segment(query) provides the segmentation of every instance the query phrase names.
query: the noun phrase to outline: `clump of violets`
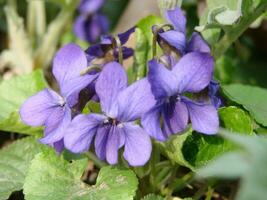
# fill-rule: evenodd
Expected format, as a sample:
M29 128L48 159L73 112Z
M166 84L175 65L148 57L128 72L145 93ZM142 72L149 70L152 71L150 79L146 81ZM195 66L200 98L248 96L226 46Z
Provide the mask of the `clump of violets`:
M198 33L194 33L188 42L186 38L186 19L179 7L166 11L166 19L170 24L161 27L153 26L152 30L157 41L163 50L164 54L158 59L154 58L148 64L149 68L148 79L151 85L153 93L157 101L156 105L142 117L142 124L144 128L151 136L160 141L164 141L172 134L180 133L185 130L189 122L191 122L193 130L206 134L216 134L218 130L219 124L218 115L216 110L219 106L220 102L216 95L219 88L217 82L212 79L214 62L210 54L210 48ZM208 94L205 100L193 97L203 92L208 87ZM165 26L169 26L169 30L164 30Z
M109 24L108 20L105 15L101 14L100 10L105 2L105 0L82 0L79 7L79 15L76 19L73 27L75 35L80 39L86 41L90 43L95 43L99 40L100 36L105 34L108 32L109 28Z
M158 58L156 56L148 62L149 71L146 77L129 85L127 75L123 66L123 60L133 55L134 51L124 45L134 31L135 27L116 36L106 35L101 37L100 43L91 46L85 51L75 44L69 44L60 49L54 59L53 66L53 73L59 85L60 90L59 94L50 89L46 89L29 98L22 106L20 110L21 119L27 124L33 126L45 126L44 135L40 142L52 145L59 151L65 148L75 153L81 153L89 150L93 146L98 159L105 160L112 165L118 163L120 152L123 152L123 158L132 166L142 166L149 160L152 148L151 141L149 135L160 141L165 141L170 135L182 133L191 122L192 129L201 133L211 135L217 133L219 125L217 109L221 103L218 94L219 84L212 79L214 63L209 47L198 33L194 33L189 41L186 40L185 30L186 20L180 8L167 11L166 17L171 24L171 29L165 30L165 26L152 28L155 36L154 45L158 42L163 51L163 55ZM95 99L99 102L101 109L100 113L81 114L83 109L87 102ZM89 12L97 10L102 6L103 1L82 1L80 9Z

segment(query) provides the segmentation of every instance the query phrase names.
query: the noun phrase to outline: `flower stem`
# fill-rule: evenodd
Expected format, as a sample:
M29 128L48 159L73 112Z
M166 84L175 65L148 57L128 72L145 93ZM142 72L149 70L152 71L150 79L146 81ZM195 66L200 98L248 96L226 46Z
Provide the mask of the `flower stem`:
M117 59L119 59L119 63L123 66L123 54L122 45L120 40L118 36L117 35L115 36L114 37L116 44L117 48L118 46L118 52L119 50L118 54L119 58Z
M93 153L88 151L88 152L85 153L85 155L90 159L88 160L92 160L95 165L99 168L103 167L107 165L106 163L98 159Z
M214 192L214 189L211 187L209 187L208 190L207 195L205 199L206 200L211 200L213 192Z

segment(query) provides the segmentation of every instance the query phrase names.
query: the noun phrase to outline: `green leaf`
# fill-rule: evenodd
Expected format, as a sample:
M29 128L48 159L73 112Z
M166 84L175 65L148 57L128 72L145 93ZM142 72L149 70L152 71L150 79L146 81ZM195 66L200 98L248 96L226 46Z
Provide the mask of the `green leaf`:
M53 151L42 153L37 155L33 161L28 172L24 186L24 192L26 200L44 200L42 199L51 200L85 200L92 199L127 200L133 199L138 183L134 173L130 170L114 168L110 166L101 168L100 172L98 176L96 185L92 186L87 185L80 180L81 177L87 165L87 159L75 160L70 163L54 153Z
M230 142L218 136L209 136L189 130L185 134L173 136L170 140L163 144L165 151L167 155L172 161L176 162L181 165L185 166L193 170L207 164L209 162L223 153L231 150L236 147ZM252 135L253 131L252 121L247 113L240 109L235 107L227 107L219 109L219 114L221 122L220 124L224 127L231 131Z
M149 15L151 16L148 16L142 19L137 23L137 27L141 29L145 36L149 44L149 46L152 46L153 35L152 30L152 26L155 25L159 25L163 23L163 19L159 17L153 15Z
M205 167L197 171L198 176L208 178L213 177L217 177L233 179L239 178L241 176L247 171L249 166L247 162L245 157L241 156L239 152L229 152L224 154L217 159L215 160Z
M133 74L134 74L137 76L133 79L139 79L145 76L146 74L147 69L146 69L148 57L148 55L149 51L151 53L149 50L149 43L144 33L141 29L137 27L135 31L136 42L137 41L138 41L136 44L134 58L134 64L132 69L130 70L133 70Z
M233 106L228 106L230 107L225 107L220 109L219 112L219 114L221 122L221 126L226 128L231 131L236 132L238 132L252 135L253 133L253 123L249 115L244 111L243 110Z
M259 87L246 85L236 84L232 84L230 85L226 85L222 87L223 91L228 98L237 103L242 105L245 109L249 111L251 115L256 121L264 126L267 126L267 100L266 102L267 96L267 90Z
M149 194L147 195L140 200L164 200L164 198L158 195L153 194Z
M241 181L240 188L236 196L235 200L265 199L267 193L266 189L267 185L267 174L266 170L267 164L267 148L266 150L267 143L267 139L264 137L260 137L255 135L255 137L238 134L232 134L222 129L221 131L224 137L235 143L243 148L236 152L232 152L224 155L208 165L208 166L199 170L199 175L206 177L212 177L233 178L240 177Z
M7 199L12 192L15 191L21 190L23 186L26 173L30 165L30 161L34 158L35 155L45 148L45 146L40 144L36 138L28 137L17 141L4 148L0 151L0 155L1 159L0 164L0 199Z
M29 134L34 134L41 131L37 128L31 128L23 124L20 120L18 113L20 107L25 100L29 97L48 86L45 80L41 71L37 70L29 74L15 77L9 80L2 81L0 85L0 130L9 131L20 133Z
M136 41L138 41L136 44L134 57L133 74L135 74L135 79L139 79L145 76L147 69L146 70L147 62L147 61L151 59L152 57L152 42L153 38L152 27L154 25L159 25L164 22L163 21L162 19L156 16L152 15L142 19L137 23L137 27L135 33Z

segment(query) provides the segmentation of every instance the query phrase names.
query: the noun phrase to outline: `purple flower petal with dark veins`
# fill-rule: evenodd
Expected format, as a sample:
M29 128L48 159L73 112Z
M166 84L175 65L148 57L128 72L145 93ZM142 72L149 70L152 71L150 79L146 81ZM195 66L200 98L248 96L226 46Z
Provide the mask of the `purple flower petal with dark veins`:
M33 126L41 126L45 124L46 120L50 117L54 110L54 109L58 107L61 108L61 104L65 102L64 101L58 94L53 91L49 89L45 89L27 99L23 104L20 109L20 116L23 122L28 125Z
M79 12L81 12L83 14L89 15L94 13L98 11L103 5L105 1L106 0L82 0L79 6Z
M167 139L167 135L164 134L161 128L160 119L161 119L162 105L156 105L143 115L141 119L141 123L145 131L152 137L160 141L164 141Z
M169 22L170 23L176 28L174 29L185 34L186 30L186 21L187 21L183 13L183 12L180 7L176 7L175 9L167 10L165 16L166 18Z
M193 102L183 95L188 92L198 93L199 92L208 86L211 80L213 71L213 58L207 53L193 52L185 55L179 60L175 66L171 67L171 70L167 69L164 65L158 62L154 59L149 62L149 68L148 79L151 85L152 92L157 100L156 105L149 111L143 115L141 122L147 133L158 140L163 141L167 139L171 134L175 134L181 132L185 129L190 118L194 130L207 134L214 134L217 132L219 124L218 117L216 109L213 105ZM162 128L160 125L162 121Z
M125 146L123 155L125 159L126 159L131 166L141 166L145 164L149 159L151 154L152 148L151 141L148 135L147 134L140 126L133 123L125 123L123 128L125 133Z
M211 102L216 108L217 110L221 105L222 107L222 99L220 95L217 93L219 93L220 85L217 81L213 80L212 79L208 87L208 95L211 101Z
M75 153L80 153L89 150L91 142L92 142L93 138L94 137L98 127L99 127L106 117L102 115L96 114L94 114L86 115L81 114L79 115L73 119L66 131L65 135L64 140L65 147Z
M60 93L64 98L67 104L71 107L76 104L78 100L79 92L93 81L94 81L97 76L95 73L94 75L88 74L82 75L80 74L83 70L87 68L87 59L84 51L77 45L73 43L66 45L59 50L56 55L53 61L53 73L60 87Z
M187 42L186 35L186 19L181 8L177 7L175 9L167 10L165 14L165 16L167 20L174 28L173 30L169 30L165 31L162 29L158 31L158 36L157 40L161 47L164 48L164 47L161 43L162 40L170 46L174 47L181 55L183 55L190 52L197 52L208 53L210 52L210 48L206 42L204 40L199 33L194 32L192 35L191 39ZM156 33L156 27L155 25L152 29L154 34Z
M120 135L123 134L124 134L122 129L116 126L111 126L109 130L106 146L106 159L109 164L113 165L117 163L118 161L118 151L120 147Z
M56 106L58 107L54 107L54 108L50 115L46 120L44 124L45 127L44 132L44 136L46 136L52 132L59 126L61 122L64 117L65 112L65 108L62 106Z
M172 71L168 69L162 64L158 62L157 61L156 59L152 59L152 60L148 62L149 71L148 74L148 79L151 84L152 91L156 99L160 99L165 97L167 96L171 96L177 92L177 86L178 88L177 81L177 80L175 76L172 72Z
M117 97L120 91L126 88L127 86L127 76L123 68L119 63L115 62L111 62L107 64L106 64L103 69L97 80L96 85L96 92L99 97L101 106L102 109L105 114L110 117L116 117L118 113L118 106L116 103Z
M134 120L140 117L154 105L155 101L151 91L150 85L146 79L143 79L127 87L127 76L125 71L119 63L113 62L105 65L96 83L96 92L100 99L100 104L104 115L90 114L87 116L79 115L73 120L66 131L67 132L64 140L68 149L74 152L80 152L89 149L92 139L95 134L95 140L94 142L96 155L102 160L106 160L110 164L116 164L118 161L118 150L124 146L124 156L131 166L135 166L144 165L149 159L151 151L151 144L150 139L146 132L139 126L134 124Z
M191 37L191 38L188 43L187 46L186 51L189 52L195 52L210 53L210 48L209 46L199 33L195 32L194 32Z
M204 53L193 52L187 54L181 58L177 64L173 67L173 73L176 77L177 79L176 85L178 85L178 91L176 91L180 93L187 92L198 92L205 88L209 83L212 77L214 62L212 57L208 54Z
M218 133L219 124L219 120L217 111L215 107L213 105L209 104L196 103L186 98L186 100L184 97L184 102L186 103L189 113L191 122L192 124L192 128L197 131L209 135Z
M94 144L95 148L95 152L99 159L101 160L105 160L106 158L106 147L108 136L109 130L110 132L111 125L105 125L107 126L102 126L98 128L95 138Z
M64 108L64 115L57 127L54 127L56 128L50 131L52 132L47 133L40 141L45 144L51 144L56 142L64 138L65 131L69 125L71 121L71 109L66 106Z
M178 102L166 103L163 106L163 129L164 135L170 136L170 135L174 133L178 133L184 130L187 126L189 117L188 115L188 111L185 103L180 101L176 101Z
M158 34L160 37L162 39L168 43L168 44L176 49L182 54L186 53L185 52L186 44L186 35L184 33L173 30L171 30L161 33Z
M154 104L155 106L155 100L153 95L151 91L151 87L147 79L145 78L134 83L119 93L117 99L119 112L118 110L118 116L117 118L121 121L133 121L139 118L150 109Z

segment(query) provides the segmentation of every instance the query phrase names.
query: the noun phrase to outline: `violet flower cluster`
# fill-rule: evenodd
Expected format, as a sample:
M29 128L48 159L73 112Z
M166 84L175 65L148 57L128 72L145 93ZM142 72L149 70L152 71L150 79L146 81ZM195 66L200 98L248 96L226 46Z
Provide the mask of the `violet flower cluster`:
M101 42L90 47L85 51L75 44L69 44L61 48L56 55L53 62L53 73L59 85L60 91L58 93L50 89L44 89L24 102L20 110L20 115L23 122L32 126L44 126L44 136L40 141L53 147L60 152L64 148L76 153L81 153L87 151L92 147L99 159L105 160L110 164L116 164L119 159L119 150L122 149L124 159L132 166L142 166L149 160L152 149L150 136L160 141L165 141L170 135L182 133L191 122L193 130L208 135L217 133L219 124L217 109L220 103L217 96L218 84L212 80L214 63L208 46L200 35L194 34L189 44L185 43L176 48L176 43L171 42L165 36L171 34L178 35L185 34L185 19L179 7L175 9L167 11L167 18L174 26L176 30L167 30L159 29L154 33L164 53L160 58L154 58L148 62L149 71L146 77L133 83L128 86L127 74L120 61L133 55L133 50L123 46L134 31L134 27L116 37L110 36L102 37ZM101 113L82 114L82 111L86 103L93 100L98 101L101 107ZM163 42L174 48L166 50ZM173 56L179 53L179 57ZM167 57L170 61L166 62Z
M76 19L73 27L75 35L80 39L86 41L90 43L96 43L99 39L101 35L107 34L107 33L109 29L109 22L105 15L102 14L100 10L103 6L105 2L105 0L82 0L79 7L79 15Z

